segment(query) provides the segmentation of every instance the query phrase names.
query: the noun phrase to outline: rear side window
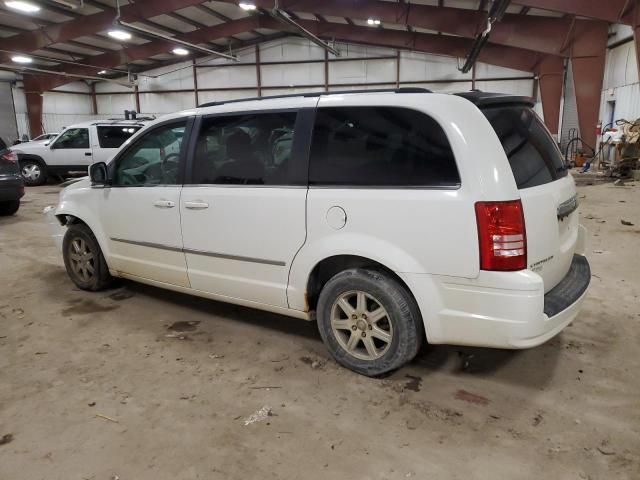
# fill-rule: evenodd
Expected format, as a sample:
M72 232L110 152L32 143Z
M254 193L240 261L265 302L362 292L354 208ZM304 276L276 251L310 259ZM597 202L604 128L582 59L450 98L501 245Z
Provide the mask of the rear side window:
M118 148L130 137L142 127L136 126L124 126L98 126L97 131L99 143L101 148Z
M491 124L502 144L509 161L516 183L520 190L545 184L567 175L567 171L559 148L540 119L530 107L524 106L500 106L491 108L481 109Z
M309 185L344 186L401 187L405 186L426 187L456 187L461 183L451 147L444 131L434 119L423 113L410 109L395 107L337 107L318 109L313 134L309 172Z
M290 184L294 130L297 115L295 111L234 115L205 118L198 139L194 164L193 180L194 184L261 185L285 185Z

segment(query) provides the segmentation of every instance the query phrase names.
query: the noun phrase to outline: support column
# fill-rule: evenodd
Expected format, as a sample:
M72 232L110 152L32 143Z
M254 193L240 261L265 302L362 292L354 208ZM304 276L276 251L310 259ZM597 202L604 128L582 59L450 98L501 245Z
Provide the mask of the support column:
M324 52L324 91L328 93L329 75L329 67L328 56L328 52L326 49Z
M260 55L260 51L259 44L255 44L255 55L256 73L257 89L257 93L258 97L262 97L262 89L261 72Z
M564 60L560 57L552 56L548 56L539 64L535 72L538 78L539 84L545 124L552 134L558 136L561 99L562 98L564 74Z
M401 78L400 72L401 64L400 66L401 58L401 54L400 50L397 50L396 55L396 88L400 88L400 76Z
M27 114L29 122L29 130L31 138L35 138L43 133L43 93L40 88L38 79L31 75L24 75L24 81L23 79L26 100Z
M92 82L90 86L91 90L92 110L92 114L96 115L98 113L97 98L95 84L96 86L96 82Z
M199 105L199 94L198 87L197 70L196 61L194 58L192 62L193 63L192 70L193 77L194 93L195 107L197 108Z
M635 47L638 73L640 79L640 0L632 0L634 4L630 13L629 18L631 21L631 25L633 29Z
M608 38L608 24L604 22L588 22L576 27L576 34L571 49L571 58L581 139L588 145L595 148L597 141L595 130L598 121L600 108L605 66L606 50Z
M135 101L136 111L137 113L141 113L141 111L140 104L141 106L140 100L139 87L137 83L136 82L134 91L135 95Z

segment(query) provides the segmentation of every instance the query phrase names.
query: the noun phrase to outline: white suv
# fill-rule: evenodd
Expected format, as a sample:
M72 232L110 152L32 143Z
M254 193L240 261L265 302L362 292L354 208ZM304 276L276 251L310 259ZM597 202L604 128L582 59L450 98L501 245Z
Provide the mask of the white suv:
M397 368L414 358L422 342L509 348L533 347L553 337L576 317L590 280L590 269L583 254L585 230L579 225L575 186L554 141L526 98L473 92L457 95L435 94L418 88L362 93L323 93L214 103L159 119L128 140L110 164L98 163L90 168L90 178L65 188L58 205L47 210L70 277L81 290L105 289L112 277L122 277L165 288L309 320L316 319L323 340L336 361L364 375L378 375Z
M44 184L49 176L65 176L72 172L86 172L89 165L95 162L103 162L109 160L126 140L143 127L145 122L141 120L106 120L104 121L91 121L69 126L53 140L43 141L35 141L16 145L10 148L18 155L22 175L27 186L35 186Z

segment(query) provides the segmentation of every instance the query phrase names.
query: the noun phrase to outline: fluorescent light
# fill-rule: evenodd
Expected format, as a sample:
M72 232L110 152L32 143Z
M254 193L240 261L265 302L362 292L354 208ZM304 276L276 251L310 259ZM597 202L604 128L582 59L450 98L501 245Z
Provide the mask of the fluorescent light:
M189 51L186 49L178 47L178 48L173 49L173 53L177 55L183 56L189 54Z
M106 70L102 70L98 72L98 75L103 75L107 74L107 71Z
M110 30L109 32L108 30L108 35L116 39L121 40L127 40L131 39L131 34L125 31L121 30Z
M251 11L256 10L256 5L251 3L240 2L239 5L240 8L246 11Z
M6 1L4 2L7 7L24 12L33 13L39 11L40 7L34 4L19 0L12 1Z
M378 19L369 18L367 21L368 25L380 25L381 23L382 22Z
M17 63L21 63L25 64L30 63L32 62L32 58L25 56L19 55L17 55L12 57L12 61Z

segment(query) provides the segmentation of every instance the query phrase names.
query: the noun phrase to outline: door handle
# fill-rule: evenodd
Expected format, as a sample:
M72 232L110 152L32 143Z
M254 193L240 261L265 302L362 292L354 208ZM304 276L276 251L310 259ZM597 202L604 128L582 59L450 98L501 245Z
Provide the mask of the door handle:
M85 154L83 155L88 156L92 156L92 153L90 152L85 152Z
M171 208L175 207L175 202L174 202L167 200L158 200L153 203L154 207L163 208Z
M207 209L209 206L209 204L205 202L199 201L186 201L184 204L185 208L190 209L196 210Z

